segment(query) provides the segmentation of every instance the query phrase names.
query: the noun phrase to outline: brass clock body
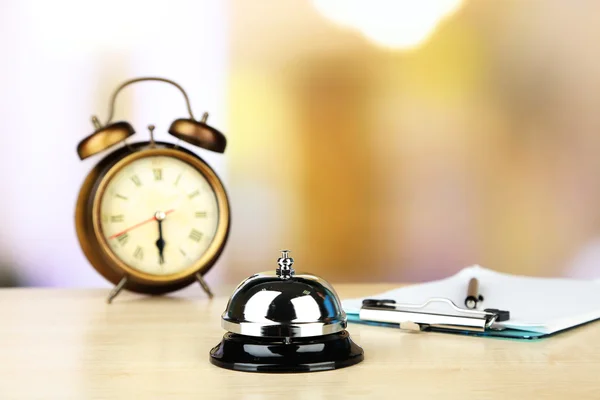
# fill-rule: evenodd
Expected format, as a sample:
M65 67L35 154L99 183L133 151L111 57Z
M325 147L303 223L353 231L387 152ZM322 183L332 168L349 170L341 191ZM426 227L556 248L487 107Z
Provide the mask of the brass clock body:
M106 279L116 285L125 281L123 289L146 294L162 294L184 288L199 279L211 269L224 249L228 237L230 224L230 209L227 193L217 174L197 155L179 146L168 143L151 141L124 145L101 160L89 173L80 190L77 202L75 218L78 240L86 257L95 269ZM128 220L126 215L106 215L106 209L110 210L115 196L127 197L114 191L115 182L125 182L122 171L147 168L149 160L159 160L186 168L193 177L203 184L204 190L180 194L182 201L192 201L182 196L198 199L202 193L210 198L210 211L194 211L194 214L177 215L178 210L156 210L157 214L147 215L147 219L140 221ZM155 234L161 239L166 224L172 238L165 237L168 256L180 260L178 268L168 271L169 259L163 262L163 254L158 241L146 239L154 225L159 227ZM197 219L212 218L207 232L194 228ZM172 174L166 185L178 185ZM168 225L176 214L180 225ZM152 201L154 195L138 201L141 207L145 201ZM134 190L139 181L134 179L130 186ZM136 232L143 232L146 236L140 236L136 242ZM138 207L134 205L127 209L135 213ZM159 177L156 168L154 172L154 179ZM183 232L191 227L191 233ZM139 164L147 167L135 167ZM180 254L174 252L175 247ZM165 215L172 211L172 215Z

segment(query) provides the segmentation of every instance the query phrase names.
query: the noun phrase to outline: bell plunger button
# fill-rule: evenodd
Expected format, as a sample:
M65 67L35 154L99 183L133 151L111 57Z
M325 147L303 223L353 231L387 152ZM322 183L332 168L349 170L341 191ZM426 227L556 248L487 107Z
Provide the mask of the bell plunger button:
M277 261L279 268L276 269L276 273L280 278L285 280L290 278L294 275L295 271L292 267L294 262L293 258L289 257L289 250L282 250L282 255Z

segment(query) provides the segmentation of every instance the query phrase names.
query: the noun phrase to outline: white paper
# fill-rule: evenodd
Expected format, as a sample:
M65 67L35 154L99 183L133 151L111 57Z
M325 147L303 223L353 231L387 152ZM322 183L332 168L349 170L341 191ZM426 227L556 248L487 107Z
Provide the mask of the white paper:
M503 327L542 333L552 333L596 319L600 318L600 281L558 278L539 278L506 274L497 272L477 266L472 266L462 270L455 275L445 279L405 287L366 297L376 299L392 299L399 303L410 304L422 304L432 297L443 297L452 300L458 307L463 308L469 281L473 276L479 280L479 291L485 300L479 304L478 309L493 308L510 311L510 320L500 323ZM342 306L347 314L359 314L363 298L342 300Z

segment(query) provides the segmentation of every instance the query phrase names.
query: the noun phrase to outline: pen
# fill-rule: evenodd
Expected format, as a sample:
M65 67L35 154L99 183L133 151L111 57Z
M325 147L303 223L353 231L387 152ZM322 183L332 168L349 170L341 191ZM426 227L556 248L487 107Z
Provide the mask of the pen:
M483 301L483 296L479 294L479 281L475 278L471 278L468 285L467 295L465 299L465 306L469 309L475 309L478 302Z

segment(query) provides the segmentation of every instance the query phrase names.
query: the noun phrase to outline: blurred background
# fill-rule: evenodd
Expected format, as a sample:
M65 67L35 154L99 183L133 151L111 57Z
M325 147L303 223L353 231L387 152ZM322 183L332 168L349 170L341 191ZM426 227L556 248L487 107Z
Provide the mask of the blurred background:
M91 114L106 120L110 93L124 80L140 76L155 75L173 79L187 90L196 116L208 110L210 123L225 132L229 142L225 155L196 151L219 173L230 194L233 218L231 234L224 255L206 277L209 284L236 283L255 272L274 268L280 248L291 248L298 269L308 270L334 282L416 282L442 278L474 263L502 272L539 276L600 277L600 57L594 46L600 38L600 2L593 0L500 0L178 0L164 1L102 0L0 0L0 130L5 148L0 159L0 286L109 287L82 255L75 232L73 207L85 175L106 153L80 162L75 151L78 141L92 132ZM116 117L130 120L137 129L137 140L147 140L145 126L155 123L159 140L170 140L166 132L171 121L186 114L180 94L167 85L147 83L130 86L118 98Z

